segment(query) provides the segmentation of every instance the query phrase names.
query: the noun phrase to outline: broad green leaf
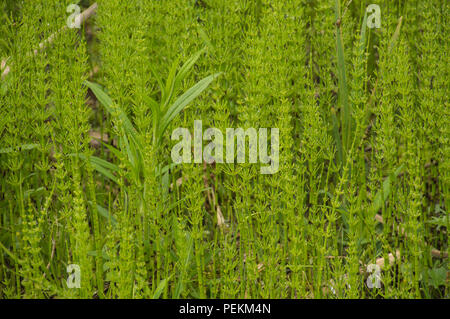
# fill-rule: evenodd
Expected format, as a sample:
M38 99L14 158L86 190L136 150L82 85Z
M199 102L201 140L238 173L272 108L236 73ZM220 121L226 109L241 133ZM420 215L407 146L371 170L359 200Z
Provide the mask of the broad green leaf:
M107 112L111 112L112 110L111 108L113 103L111 98L104 92L100 85L97 84L86 80L85 83L92 91L101 104L109 111Z
M403 17L400 17L398 21L398 23L395 31L390 41L389 47L388 49L388 53L390 54L395 46L396 43L399 37L401 28L402 22Z
M107 169L99 165L93 164L92 163L93 168L100 173L111 180L117 184L119 184L119 182L117 178Z
M92 163L90 164L101 166L105 168L111 170L116 171L120 170L118 166L107 161L102 159L95 156L91 156L90 155L89 160ZM69 156L78 156L80 159L87 160L87 157L83 154L78 154L73 153L68 155Z
M206 50L207 49L202 49L196 53L183 64L176 76L175 81L175 85L177 88L186 77L191 69L199 58Z
M118 158L122 157L121 156L120 150L119 150L113 146L103 142L104 141L99 141L107 148Z
M430 269L428 270L429 280L429 284L433 286L433 287L437 289L441 286L445 285L447 277L447 267L438 267L440 268L436 268Z
M98 251L96 250L91 250L93 251L88 251L87 253L89 256L98 257L99 255ZM108 255L107 255L105 251L101 251L102 259L107 260L109 260L110 259Z
M160 76L156 71L153 66L150 66L150 69L153 75L158 83L159 86L161 91L161 101L165 101L166 95L165 87L161 77Z
M363 58L365 53L366 34L367 24L367 11L365 11L360 33L360 42L359 53L361 58Z
M391 175L386 178L383 183L382 188L377 193L373 202L372 206L372 210L373 216L380 209L389 196L391 191L391 183L393 183L395 178L400 174L403 168L402 164L400 167L395 170L394 174Z
M118 166L100 158L94 156L90 156L90 158L89 158L92 164L99 165L110 170L117 171L119 171L119 167Z
M28 198L28 197L33 195L38 194L45 191L45 188L44 187L40 187L36 189L30 189L24 192L24 198Z
M176 93L176 88L177 90L176 83L176 72L180 62L180 57L178 57L174 62L171 67L168 77L166 81L166 88L165 90L167 95L162 103L163 103L163 107L160 109L164 112L165 109L167 105L171 102L173 94Z
M343 153L342 142L339 131L339 125L335 110L332 106L331 111L333 127L333 134L336 144L337 153L338 159L338 163L343 166Z
M152 112L152 117L154 117L159 118L160 112L160 108L159 103L154 100L154 99L149 96L145 96L144 99L146 103L148 103L149 106L150 104L150 108Z
M101 206L97 204L97 209L99 214L104 217L109 221L111 221L111 223L114 227L117 223L117 221L114 216L111 215L108 210Z
M128 159L130 162L133 168L136 168L136 160L127 138L126 133L123 137L123 141L125 146L126 154L127 152Z
M160 140L168 126L175 116L177 116L184 108L186 106L191 102L205 90L213 80L222 73L216 73L205 78L200 81L188 90L173 103L167 111L161 121L161 127L158 136Z
M14 261L18 262L19 260L14 254L1 243L1 240L0 243L0 248L2 248L8 256L10 256Z
M89 160L93 168L100 173L113 181L118 184L118 179L114 176L110 170L117 171L119 170L119 167L109 162L94 156L89 156ZM86 161L88 160L86 156L83 154L78 154L78 157ZM70 154L67 156L77 156L77 154Z
M208 46L211 51L215 51L215 47L214 46L211 42L205 31L202 27L199 26L198 28L198 32L200 36L206 45Z
M173 276L171 275L170 277L162 280L158 285L152 297L152 299L158 299L165 288L169 279Z
M158 167L156 170L156 176L160 176L160 175L165 173L166 172L176 166L180 164L178 163L173 163L169 164L165 166L161 169Z
M114 111L113 107L113 103L111 99L103 90L100 85L90 82L86 80L85 83L92 91L97 98L110 114L113 115ZM125 130L127 134L129 134L133 142L139 145L139 149L143 149L142 148L136 136L136 131L134 127L129 119L123 110L117 105L117 109L119 113L119 118L123 124Z

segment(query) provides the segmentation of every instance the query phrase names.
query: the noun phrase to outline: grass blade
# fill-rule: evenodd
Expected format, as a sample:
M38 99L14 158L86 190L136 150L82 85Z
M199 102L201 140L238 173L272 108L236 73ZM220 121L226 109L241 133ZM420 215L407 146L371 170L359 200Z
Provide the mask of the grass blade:
M161 124L159 132L159 140L161 139L164 133L168 126L175 116L179 114L184 108L204 91L214 79L222 73L216 73L205 78L200 81L192 87L181 96L172 104L163 117L161 121Z
M339 103L341 111L341 133L342 135L343 157L344 161L346 153L349 148L348 144L350 140L351 130L351 113L347 83L346 74L345 59L345 55L342 37L342 33L340 17L340 7L339 0L335 0L336 21L337 19L336 28L336 39L337 57L338 71L339 93Z

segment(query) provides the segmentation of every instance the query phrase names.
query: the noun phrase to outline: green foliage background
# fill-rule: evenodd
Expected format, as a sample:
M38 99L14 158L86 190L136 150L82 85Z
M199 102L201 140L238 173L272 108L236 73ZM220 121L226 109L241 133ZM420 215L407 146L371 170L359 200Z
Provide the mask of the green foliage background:
M448 298L448 235L450 198L449 44L449 1L279 0L99 0L97 12L80 30L63 28L69 15L65 8L75 0L1 1L0 57L11 70L0 83L0 297L9 298ZM274 175L261 175L256 164L172 164L170 132L177 127L192 128L194 119L201 119L204 127L280 128L280 171ZM197 96L185 109L183 104L164 131L164 114L193 86ZM365 8L372 2L381 5L381 29L366 28ZM77 263L81 269L81 289L68 289L66 266ZM381 288L367 288L367 264L380 265ZM83 10L94 2L80 1ZM38 45L52 36L43 50Z

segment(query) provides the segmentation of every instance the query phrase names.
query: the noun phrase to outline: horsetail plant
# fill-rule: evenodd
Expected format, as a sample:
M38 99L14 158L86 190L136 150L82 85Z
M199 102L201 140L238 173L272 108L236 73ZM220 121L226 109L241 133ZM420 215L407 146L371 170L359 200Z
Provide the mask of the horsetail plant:
M306 0L240 1L236 0L168 1L70 0L0 1L0 298L399 298L448 298L449 157L448 58L448 4L441 0L418 1ZM209 135L195 128L197 121L224 132L229 128L256 129L270 127L279 129L279 138L266 136L270 142L279 142L279 170L273 174L261 174L253 163L224 163L199 156L199 145L186 149L196 160L182 164L171 159L172 129L194 125L195 138L203 143ZM69 23L68 7L90 10L77 29ZM244 134L245 149L253 146ZM234 159L238 149L233 141Z

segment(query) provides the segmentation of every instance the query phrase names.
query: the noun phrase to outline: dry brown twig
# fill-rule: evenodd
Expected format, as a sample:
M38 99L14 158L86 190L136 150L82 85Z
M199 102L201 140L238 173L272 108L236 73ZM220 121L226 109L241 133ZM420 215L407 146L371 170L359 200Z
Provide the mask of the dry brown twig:
M89 133L90 138L91 136L90 143L91 145L95 147L99 147L101 144L101 142L108 143L109 143L109 138L107 134L105 133L102 134L98 131L91 130Z
M226 226L225 220L223 216L222 211L219 204L216 200L215 193L214 185L211 186L212 190L211 192L210 192L209 188L207 192L208 196L208 200L211 208L214 209L214 207L216 207L216 211L217 223L220 229ZM207 175L206 162L204 162L204 164L203 168L205 173L204 176L204 183L206 188L210 187L208 183Z

